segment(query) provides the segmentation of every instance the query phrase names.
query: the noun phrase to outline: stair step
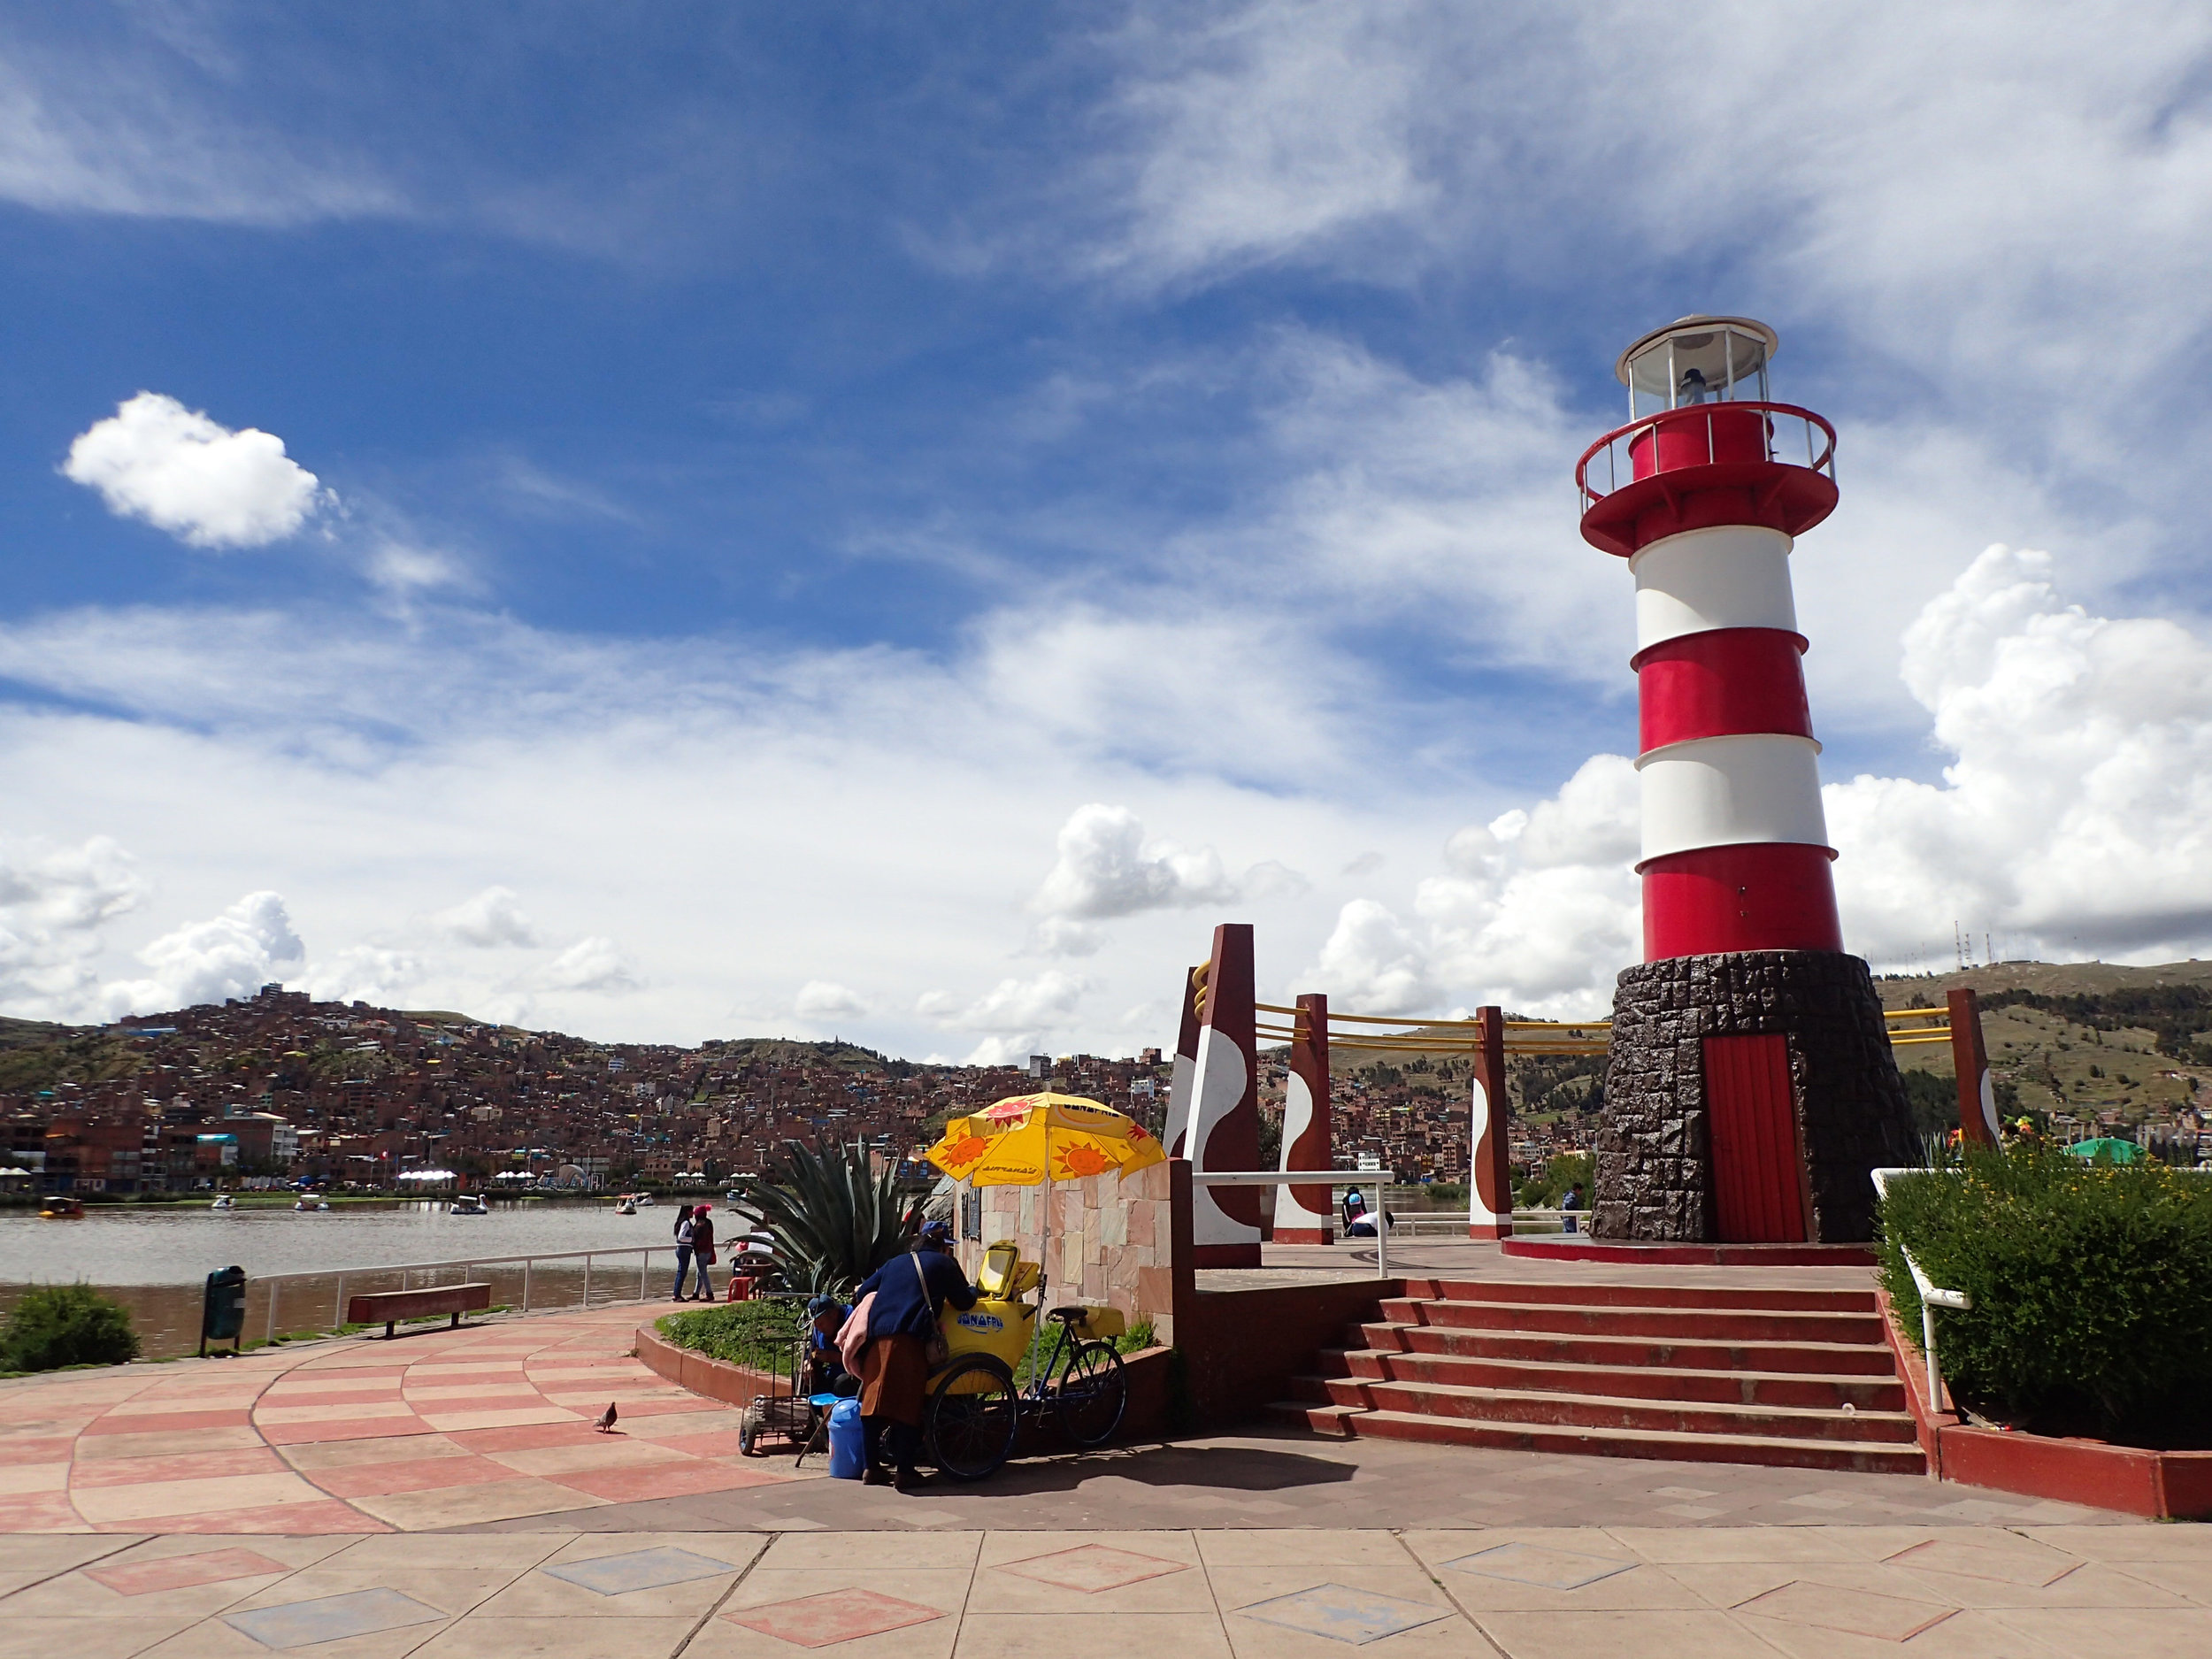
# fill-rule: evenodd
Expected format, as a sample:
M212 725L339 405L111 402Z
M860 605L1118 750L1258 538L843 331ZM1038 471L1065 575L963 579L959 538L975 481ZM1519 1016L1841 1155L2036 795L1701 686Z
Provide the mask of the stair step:
M1658 1308L1632 1305L1589 1306L1572 1303L1535 1303L1439 1301L1422 1304L1423 1328L1497 1329L1596 1335L1661 1337L1684 1340L1882 1342L1879 1315L1751 1310Z
M1695 1462L1722 1462L1924 1476L1927 1463L1916 1443L1895 1445L1747 1435L1692 1434L1624 1431L1582 1425L1556 1425L1433 1417L1425 1414L1382 1409L1346 1414L1337 1420L1352 1435L1493 1448Z
M1777 1311L1816 1311L1867 1314L1876 1311L1873 1288L1857 1289L1536 1282L1527 1283L1444 1280L1440 1286L1440 1301Z
M1263 1408L1264 1414L1276 1420L1288 1422L1319 1434L1340 1439L1354 1439L1351 1419L1368 1413L1357 1409L1332 1405L1317 1405L1302 1399L1271 1402Z
M1403 1381L1366 1381L1353 1377L1325 1379L1331 1400L1340 1405L1370 1405L1380 1410L1496 1422L1515 1422L1703 1436L1761 1437L1863 1442L1916 1442L1914 1420L1904 1411L1846 1411L1732 1404L1644 1401L1613 1395Z
M1371 1325L1359 1327L1364 1348L1609 1367L1676 1367L1696 1370L1746 1369L1769 1372L1793 1371L1893 1377L1895 1362L1885 1343L1782 1342L1729 1342L1423 1325L1402 1327Z
M1790 1409L1839 1409L1847 1402L1859 1411L1904 1411L1905 1388L1893 1376L1826 1374L1808 1371L1570 1364L1508 1358L1371 1349L1324 1349L1316 1356L1317 1369L1324 1375L1342 1375L1363 1380L1420 1382L1623 1397L1687 1404L1713 1403Z

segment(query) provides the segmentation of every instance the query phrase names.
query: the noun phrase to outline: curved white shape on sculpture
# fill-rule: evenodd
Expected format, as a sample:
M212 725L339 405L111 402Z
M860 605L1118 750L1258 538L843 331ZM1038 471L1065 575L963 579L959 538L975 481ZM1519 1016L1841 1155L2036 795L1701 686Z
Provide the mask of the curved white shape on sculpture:
M1816 745L1811 739L1778 734L1746 734L1708 738L1668 746L1640 757L1641 863L1673 853L1717 846L1780 842L1827 846Z
M1190 1127L1185 1151L1194 1172L1218 1167L1207 1158L1208 1141L1215 1126L1238 1106L1245 1094L1249 1063L1240 1046L1211 1025L1201 1030L1195 1063ZM1213 1188L1194 1185L1192 1192L1194 1244L1202 1245L1257 1243L1259 1228L1233 1217L1219 1207Z
M1191 1125L1190 1114L1194 1094L1195 1064L1194 1057L1177 1052L1172 1060L1167 1104L1164 1121L1167 1150L1171 1156L1184 1156Z
M1286 1086L1279 1168L1287 1174L1291 1172L1290 1158L1298 1141L1311 1127L1314 1117L1313 1093L1305 1078L1294 1070L1288 1072ZM1329 1203L1325 1195L1317 1208L1303 1201L1304 1194L1317 1190L1325 1192L1326 1171L1321 1181L1298 1186L1285 1185L1277 1189L1274 1225L1279 1229L1287 1225L1325 1226L1333 1221Z
M1491 1120L1490 1098L1479 1072L1471 1078L1470 1156L1471 1161L1468 1183L1469 1218L1471 1228L1493 1227L1511 1223L1510 1194L1500 1194L1500 1201L1508 1207L1502 1212L1484 1200L1481 1166L1485 1137L1496 1132Z
M1686 531L1650 543L1629 560L1635 584L1638 651L1686 634L1726 628L1757 627L1798 633L1788 562L1792 539L1781 532L1757 526L1724 526Z

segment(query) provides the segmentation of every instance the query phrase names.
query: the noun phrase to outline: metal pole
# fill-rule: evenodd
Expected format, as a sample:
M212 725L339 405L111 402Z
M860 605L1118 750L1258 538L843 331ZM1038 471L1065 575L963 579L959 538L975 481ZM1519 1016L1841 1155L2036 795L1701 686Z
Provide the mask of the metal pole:
M265 1340L273 1341L276 1333L277 1312L280 1291L280 1280L273 1278L270 1281L270 1299L266 1326Z
M531 1305L533 1258L526 1257L523 1265L523 1291L522 1311L526 1315L530 1312Z
M342 1273L337 1278L335 1304L334 1311L333 1329L343 1325L345 1274Z
M582 1303L584 1310L588 1310L591 1286L591 1255L587 1253L584 1260L583 1300Z
M1385 1186L1379 1180L1375 1183L1376 1202L1374 1210L1378 1247L1378 1278L1387 1278L1386 1238L1389 1225L1385 1201Z

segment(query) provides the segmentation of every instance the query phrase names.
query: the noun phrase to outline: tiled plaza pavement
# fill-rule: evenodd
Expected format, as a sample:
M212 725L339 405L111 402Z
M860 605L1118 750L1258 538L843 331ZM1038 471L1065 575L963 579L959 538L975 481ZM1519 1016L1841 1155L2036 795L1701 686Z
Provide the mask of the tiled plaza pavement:
M630 1356L635 1327L652 1310L630 1306L421 1333L388 1342L365 1337L259 1350L235 1359L188 1360L47 1376L0 1384L0 1532L73 1531L293 1534L425 1530L661 1496L781 1484L789 1470L736 1457L736 1413L664 1383ZM601 1436L590 1425L611 1399L618 1402L621 1433Z
M1089 1659L1107 1655L1288 1659L1346 1652L1477 1659L1856 1659L1877 1655L2024 1659L2112 1654L2133 1659L2200 1659L2212 1651L2212 1531L2197 1526L1957 1528L1819 1525L1788 1529L1185 1530L602 1534L560 1532L366 1537L19 1536L0 1539L0 1659L241 1659L297 1650L363 1659L744 1659L816 1652L916 1659Z
M241 1357L61 1374L0 1384L0 1532L312 1534L465 1529L661 1531L916 1528L1464 1527L1504 1525L1683 1526L1816 1524L2037 1525L2118 1520L2087 1510L1899 1476L1536 1455L1258 1432L1025 1459L976 1486L941 1482L915 1496L827 1479L818 1455L795 1475L790 1454L740 1458L736 1412L663 1383L628 1355L636 1325L653 1310L626 1306L380 1340L365 1337L270 1349ZM590 1425L611 1398L618 1403L619 1432L602 1436Z

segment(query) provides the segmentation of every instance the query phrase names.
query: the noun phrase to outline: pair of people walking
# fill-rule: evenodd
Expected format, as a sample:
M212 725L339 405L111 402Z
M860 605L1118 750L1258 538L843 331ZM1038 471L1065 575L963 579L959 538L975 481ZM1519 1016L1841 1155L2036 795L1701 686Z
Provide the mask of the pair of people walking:
M677 1265L672 1300L680 1302L687 1300L716 1301L716 1294L709 1270L717 1261L711 1203L683 1206L678 1212L674 1231ZM695 1289L687 1299L685 1291L686 1279L695 1269Z

